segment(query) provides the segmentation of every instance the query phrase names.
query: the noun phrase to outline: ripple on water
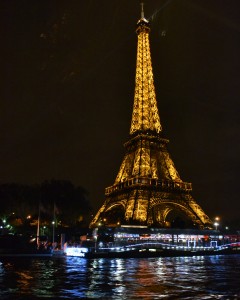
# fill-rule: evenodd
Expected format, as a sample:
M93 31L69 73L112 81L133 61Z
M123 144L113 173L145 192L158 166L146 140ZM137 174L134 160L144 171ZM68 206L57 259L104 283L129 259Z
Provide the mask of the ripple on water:
M197 257L163 258L135 259L99 259L87 260L82 258L70 257L55 259L27 259L5 260L0 262L0 293L1 299L33 299L39 297L43 298L90 299L112 299L116 300L133 299L195 299L203 300L212 299L240 299L240 255L231 256Z

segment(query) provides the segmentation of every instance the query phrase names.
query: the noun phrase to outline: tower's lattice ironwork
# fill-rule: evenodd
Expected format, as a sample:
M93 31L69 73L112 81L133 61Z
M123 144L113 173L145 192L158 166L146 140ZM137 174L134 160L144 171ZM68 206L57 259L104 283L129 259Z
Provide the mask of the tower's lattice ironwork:
M184 217L197 227L202 228L207 226L211 226L212 222L209 218L195 201L191 195L192 187L191 183L182 181L176 169L167 149L168 140L161 137L162 129L157 104L153 76L149 39L150 27L142 12L141 18L138 22L136 31L138 38L134 102L133 109L129 140L125 144L125 155L114 183L113 185L105 189L105 201L90 224L90 227L98 226L99 222L104 222L110 225L117 225L119 222L127 224L139 224L166 227L172 220L167 218L172 214L172 218L178 214Z

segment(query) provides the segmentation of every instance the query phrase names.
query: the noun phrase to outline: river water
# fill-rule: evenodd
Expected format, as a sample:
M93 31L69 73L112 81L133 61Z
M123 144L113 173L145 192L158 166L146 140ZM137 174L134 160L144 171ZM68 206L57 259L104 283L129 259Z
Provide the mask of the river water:
M132 299L198 299L240 299L240 255L229 255L189 257L121 259L97 259L87 260L83 258L70 257L52 258L20 258L12 259L8 258L0 259L0 299L101 299L111 299L115 300Z

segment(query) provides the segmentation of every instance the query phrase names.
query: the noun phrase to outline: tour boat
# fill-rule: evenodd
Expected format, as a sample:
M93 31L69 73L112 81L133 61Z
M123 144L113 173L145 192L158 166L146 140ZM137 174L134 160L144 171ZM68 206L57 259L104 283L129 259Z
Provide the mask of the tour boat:
M80 245L65 245L64 253L68 256L75 256L87 258L120 258L139 257L188 256L232 254L240 254L240 238L239 234L233 235L224 235L218 231L214 230L180 229L166 229L139 227L120 227L118 228L96 228L93 232L92 236L84 240Z

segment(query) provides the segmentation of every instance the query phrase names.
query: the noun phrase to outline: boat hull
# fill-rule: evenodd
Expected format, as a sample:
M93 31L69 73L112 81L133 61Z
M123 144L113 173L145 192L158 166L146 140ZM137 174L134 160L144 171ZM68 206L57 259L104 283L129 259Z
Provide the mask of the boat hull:
M240 254L240 250L227 249L219 250L211 250L203 251L205 250L193 251L175 250L167 249L152 251L146 250L144 251L132 250L128 251L118 252L91 252L85 253L84 257L87 258L141 258L162 257L185 257L214 255L223 255L236 254Z

